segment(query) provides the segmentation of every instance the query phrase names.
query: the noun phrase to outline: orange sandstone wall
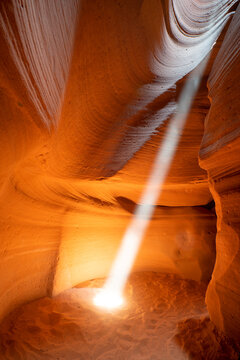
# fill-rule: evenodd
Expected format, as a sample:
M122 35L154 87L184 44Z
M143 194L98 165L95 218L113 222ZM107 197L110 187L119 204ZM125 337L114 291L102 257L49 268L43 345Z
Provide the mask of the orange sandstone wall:
M51 293L57 255L60 241L61 219L65 209L38 197L34 188L34 173L32 164L36 163L43 167L44 163L43 155L46 151L46 145L49 141L53 126L57 122L71 55L71 49L74 33L74 20L77 15L76 1L16 1L12 1L0 1L0 150L1 154L0 163L0 318L19 304ZM24 182L31 194L25 193L19 178Z
M240 148L240 58L239 54L240 40L240 7L238 7L228 30L221 48L215 61L209 79L209 92L211 100L211 107L205 122L205 130L200 152L200 165L207 170L209 175L210 189L216 204L217 220L217 228L216 247L217 255L215 268L208 288L206 300L211 319L218 327L229 335L239 340L240 328L240 252L239 248L240 232L240 158L239 154Z
M202 207L160 207L156 208L133 268L133 271L159 271L177 274L185 278L197 280L208 281L215 262L215 243L214 239L216 230L215 219L215 214ZM130 221L134 208L122 199L121 206L116 203L105 205L96 204L92 206L86 205L76 211L69 211L64 218L64 222L53 289L53 293L57 294L63 290L91 278L104 277L108 275L125 231Z
M217 39L228 18L228 11L236 1L225 1L226 7L216 1L207 9L190 0L186 0L183 8L180 2L164 1L97 1L13 0L0 2L0 148L1 152L0 173L0 275L0 317L21 303L43 296L55 294L82 281L95 277L107 275L121 239L147 180L156 151L161 144L171 116L176 110L178 98L188 73L199 64ZM182 137L161 195L157 202L157 207L133 270L152 270L173 272L188 278L209 280L215 257L215 217L212 211L202 207L211 201L206 172L199 167L197 158L203 131L203 122L209 106L206 83L210 68L207 68L199 91L190 111ZM215 26L209 27L209 13L213 16Z

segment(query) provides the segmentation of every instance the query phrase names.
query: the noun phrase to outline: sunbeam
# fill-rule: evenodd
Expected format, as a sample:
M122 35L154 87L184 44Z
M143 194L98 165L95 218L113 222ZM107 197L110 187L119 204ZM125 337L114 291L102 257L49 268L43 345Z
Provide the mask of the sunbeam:
M150 220L151 220L157 200L161 192L162 186L170 168L171 163L178 145L192 102L197 91L205 68L209 57L209 54L194 71L189 76L183 89L178 102L176 114L172 118L169 123L164 139L155 159L152 170L144 191L130 223L125 233L116 258L112 266L110 273L102 290L95 296L94 301L95 305L107 308L113 308L117 307L123 303L122 295L127 280L141 244Z

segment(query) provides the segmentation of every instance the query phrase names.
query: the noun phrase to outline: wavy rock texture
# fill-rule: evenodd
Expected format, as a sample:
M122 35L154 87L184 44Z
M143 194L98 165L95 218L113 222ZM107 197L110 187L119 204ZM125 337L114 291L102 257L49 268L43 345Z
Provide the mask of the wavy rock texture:
M49 140L51 134L48 130L52 129L58 118L71 55L71 49L73 42L75 23L77 16L77 2L69 0L69 2L39 1L0 1L0 47L1 51L0 66L0 144L1 152L0 173L1 253L1 316L20 303L25 302L48 293L51 286L60 239L61 219L64 212L64 207L58 208L51 203L47 204L42 201L36 201L36 196L28 197L20 188L16 179L16 174L24 173L31 184L31 174L23 163L29 158L34 159L42 165L42 149ZM30 184L31 189L35 188Z
M176 99L168 92L174 84L197 66L211 49L227 19L227 9L214 2L207 9L203 6L195 7L193 2L189 0L189 6L193 5L196 15L203 17L203 21L200 25L188 10L183 19L175 13L179 22L179 26L172 20L171 11L165 15L168 3L131 1L130 3L121 2L117 3L96 1L94 2L83 2L79 23L76 33L76 41L73 54L73 59L64 101L61 119L54 143L52 166L62 176L94 179L113 175L122 168L154 133L157 128L165 122L176 109ZM194 21L198 29L192 29ZM181 10L176 6L175 12ZM231 5L226 3L226 8ZM104 12L106 16L100 16Z
M198 154L204 130L204 121L210 105L208 98L207 81L214 60L222 42L221 31L233 12L232 7L238 1L176 1L138 0L124 1L96 0L92 1L18 0L2 1L0 5L0 146L2 157L0 164L0 207L1 235L0 254L1 258L0 307L1 318L18 305L43 296L56 294L82 281L101 276L107 276L122 236L128 225L147 181L158 148L162 145L170 119L177 111L179 97L189 73L199 65L217 42L186 121L184 129L150 224L134 267L134 271L145 270L172 272L186 278L209 281L215 259L215 214L205 206L213 200L209 189L207 173L198 164ZM218 131L217 120L207 121L201 154L208 159L204 149L210 146L214 154L218 154L214 147ZM226 62L226 79L231 85L235 80L228 74L236 72L235 54L231 47L232 41L230 36L229 47L220 48L231 56ZM224 101L212 88L210 119L214 118L214 102ZM231 129L238 132L230 116L226 133ZM204 157L202 166L212 172L207 162ZM216 64L209 83L214 82ZM232 156L232 161L237 164L237 159ZM219 170L223 160L219 158Z
M239 340L240 328L240 254L239 246L240 232L240 185L240 159L239 155L240 145L240 105L239 101L240 95L239 87L240 75L239 71L240 63L239 49L240 45L240 6L237 10L230 25L221 48L215 61L209 79L209 85L211 100L211 107L205 123L205 130L200 152L201 166L208 171L211 191L216 204L217 218L217 235L216 239L217 253L216 263L210 284L207 293L207 304L211 318L218 327L233 337Z
M24 0L18 1L13 1L6 2L1 1L1 11L0 20L2 35L7 46L9 52L22 81L24 82L25 90L31 104L42 122L48 127L56 123L63 94L70 61L78 10L80 4L77 0L63 1L53 1L49 0L43 1ZM8 64L4 64L4 69L10 79L13 75L12 68L8 69ZM19 95L19 90L17 85L17 92Z

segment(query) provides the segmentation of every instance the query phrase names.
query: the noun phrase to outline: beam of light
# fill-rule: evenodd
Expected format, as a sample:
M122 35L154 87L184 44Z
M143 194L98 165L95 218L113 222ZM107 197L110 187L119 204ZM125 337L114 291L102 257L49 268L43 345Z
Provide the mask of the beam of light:
M104 308L108 310L112 310L116 308L119 308L122 304L123 306L124 301L122 296L121 293L114 292L111 290L103 289L105 290L100 290L100 291L94 298L94 305Z
M148 182L128 228L124 236L116 258L113 264L109 275L104 286L94 299L95 305L107 308L114 308L120 306L123 302L122 294L127 280L149 223L153 214L156 202L161 192L162 186L166 177L176 150L193 100L200 83L205 68L209 57L209 54L202 62L189 76L183 89L179 99L176 113L171 119L161 146L158 150Z

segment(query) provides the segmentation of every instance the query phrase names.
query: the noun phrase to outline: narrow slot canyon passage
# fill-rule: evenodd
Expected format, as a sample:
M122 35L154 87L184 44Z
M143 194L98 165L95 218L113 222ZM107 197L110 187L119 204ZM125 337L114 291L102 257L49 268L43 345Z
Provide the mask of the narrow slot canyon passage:
M192 360L240 360L240 355L240 51L240 6L238 0L7 0L0 1L0 360Z

